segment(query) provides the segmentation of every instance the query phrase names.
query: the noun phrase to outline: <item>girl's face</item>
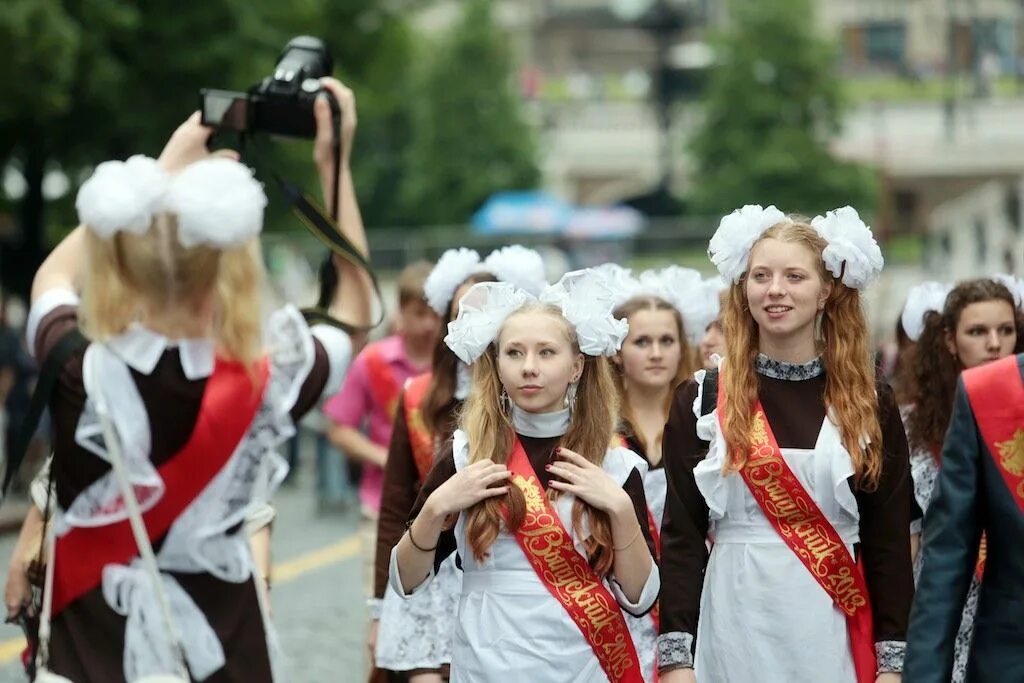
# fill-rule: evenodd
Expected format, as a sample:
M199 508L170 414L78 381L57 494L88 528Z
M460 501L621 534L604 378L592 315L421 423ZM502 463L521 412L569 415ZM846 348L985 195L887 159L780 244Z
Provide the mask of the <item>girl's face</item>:
M724 358L725 354L725 338L723 328L720 319L717 319L708 325L699 346L702 362L705 368L710 369L715 367L710 358L714 353Z
M569 383L579 380L583 370L583 357L570 342L565 321L553 314L541 311L529 311L514 314L507 319L499 335L497 348L499 378L506 393L519 408L529 413L548 413L563 409Z
M789 341L806 336L813 341L815 320L831 291L831 283L826 284L819 274L820 256L807 246L766 237L758 242L751 251L749 267L745 287L750 312L758 326L762 340L775 343Z
M681 358L681 348L676 317L670 310L638 310L628 317L629 333L620 350L619 357L624 375L628 382L637 386L657 390L669 386L677 374Z
M1000 299L971 303L962 309L955 332L947 331L946 340L949 351L957 358L965 370L1012 354L1016 346L1017 336L1014 308L1007 302Z

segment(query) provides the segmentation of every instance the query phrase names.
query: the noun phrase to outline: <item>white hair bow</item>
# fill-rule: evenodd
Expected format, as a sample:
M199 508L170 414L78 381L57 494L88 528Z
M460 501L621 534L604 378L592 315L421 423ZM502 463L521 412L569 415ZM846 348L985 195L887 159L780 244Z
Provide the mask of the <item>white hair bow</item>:
M261 232L267 199L261 185L246 166L226 158L208 158L191 164L175 175L168 175L153 158L134 156L125 161L102 162L80 189L75 201L80 221L100 237L108 240L121 231L142 235L148 230L155 214L168 213L178 216L178 240L186 247L207 244L222 248L240 245Z
M568 273L557 283L544 289L538 297L508 282L478 283L472 286L460 302L458 317L448 324L448 333L444 340L449 347L463 362L470 364L476 361L496 339L500 330L507 318L530 302L538 301L555 305L575 329L580 351L593 356L612 355L619 349L628 331L628 324L611 316L616 300L612 289L604 278L592 270L582 270Z

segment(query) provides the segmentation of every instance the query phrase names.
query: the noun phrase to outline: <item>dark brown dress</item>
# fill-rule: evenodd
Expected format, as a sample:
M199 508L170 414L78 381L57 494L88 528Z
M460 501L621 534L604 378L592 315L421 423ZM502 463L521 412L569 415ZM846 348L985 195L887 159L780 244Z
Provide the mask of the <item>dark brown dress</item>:
M205 680L209 683L271 682L271 670L264 627L254 580L231 584L208 574L169 572L198 606L223 645L226 665ZM50 669L78 683L90 681L108 683L124 681L125 618L110 608L99 586L65 608L52 622ZM156 467L173 457L187 442L199 411L207 380L190 380L185 376L178 349L167 348L149 375L130 370L146 410L151 428L151 461ZM58 504L65 510L81 492L111 470L108 463L76 444L75 432L87 398L82 377L84 351L73 356L66 364L49 403L53 424L53 456L52 470ZM61 305L42 317L35 340L36 359L42 364L56 343L78 323L76 307ZM330 370L328 357L322 344L314 338L315 358L290 415L297 420L316 404L326 384ZM155 538L153 549L159 553L162 538ZM56 562L74 562L74 558L57 558ZM241 524L233 533L245 533Z

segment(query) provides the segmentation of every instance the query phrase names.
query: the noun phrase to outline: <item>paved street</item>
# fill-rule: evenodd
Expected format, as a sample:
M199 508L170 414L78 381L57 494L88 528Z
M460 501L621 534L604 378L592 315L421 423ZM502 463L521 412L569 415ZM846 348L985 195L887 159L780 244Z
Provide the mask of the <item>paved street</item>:
M312 476L312 463L303 463L300 479L293 488L282 489L278 497L279 516L274 530L274 543L276 583L273 590L273 605L275 620L290 666L291 680L297 683L333 683L365 680L363 656L367 615L361 585L361 550L356 532L358 513L328 516L317 516ZM22 683L25 679L19 661L21 646L20 632L15 626L0 624L0 683ZM0 556L6 566L15 537L11 535L0 538Z

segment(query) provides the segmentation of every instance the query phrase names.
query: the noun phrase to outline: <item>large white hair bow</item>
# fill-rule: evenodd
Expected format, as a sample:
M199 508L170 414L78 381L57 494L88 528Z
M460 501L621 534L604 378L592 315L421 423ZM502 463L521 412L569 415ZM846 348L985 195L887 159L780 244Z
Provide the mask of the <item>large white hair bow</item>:
M528 303L538 301L555 305L575 329L581 352L590 355L612 355L618 350L628 331L628 324L611 316L616 301L612 289L603 277L591 270L569 272L557 283L544 289L538 298L508 282L477 283L471 287L460 302L458 316L448 324L448 332L444 341L460 360L468 364L475 362L496 339L501 328L508 317Z
M472 275L485 272L493 274L499 281L511 283L537 297L546 285L544 262L539 253L519 245L511 245L493 251L483 262L477 251L465 247L446 250L438 260L424 284L424 292L428 305L441 316L445 316L459 285Z
M168 175L153 158L134 156L125 161L110 161L100 164L78 192L76 203L80 221L102 238L109 239L121 231L142 234L148 230L156 213L171 213L178 217L178 240L186 247L207 244L222 248L240 245L261 232L267 199L261 185L246 166L226 158L208 158L191 164L175 175Z
M901 324L909 339L915 342L919 340L924 328L925 318L928 312L942 312L947 298L953 287L951 284L934 281L926 281L914 286L909 290L904 308L901 317Z
M827 269L847 286L854 289L862 289L875 280L880 273L884 264L881 251L870 229L859 216L856 210L848 205L814 218L811 223L815 229L828 243L822 254L823 260Z
M784 213L772 205L765 208L759 205L746 205L722 218L716 231L709 242L708 253L711 260L715 264L723 278L734 283L738 281L747 268L750 251L757 240L770 228L780 223L792 222Z
M641 273L638 279L638 287L634 295L651 295L662 299L672 305L682 317L687 338L690 344L699 344L706 327L717 315L717 305L711 310L710 301L705 295L705 290L702 276L697 270L673 265L658 271L648 270Z
M425 281L423 289L428 304L438 315L445 316L458 285L467 279L470 275L483 270L479 254L474 250L462 247L445 251L438 260Z

